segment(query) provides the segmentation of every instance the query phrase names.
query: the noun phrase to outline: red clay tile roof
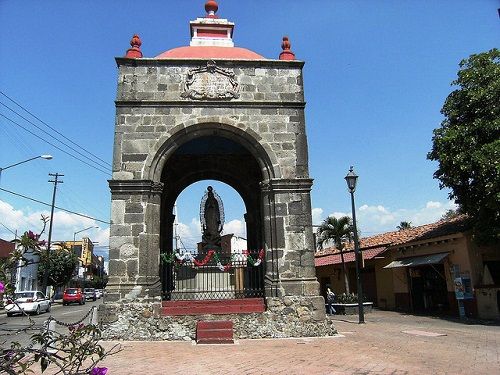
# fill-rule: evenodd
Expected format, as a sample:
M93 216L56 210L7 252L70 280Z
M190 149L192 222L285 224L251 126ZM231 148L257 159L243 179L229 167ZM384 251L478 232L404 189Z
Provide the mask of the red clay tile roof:
M203 46L183 46L166 51L155 57L157 59L209 59L232 59L255 60L261 60L265 58L255 52L245 48L237 47L204 46Z
M388 232L360 239L360 250L362 251L364 259L371 259L374 255L371 258L364 255L369 254L370 250L374 250L382 248L386 250L391 247L418 241L435 238L466 231L471 227L468 217L463 214L455 218L447 220L441 220L437 222L416 227L403 230ZM332 247L320 251L315 254L315 262L316 266L334 264L340 263L340 253L336 248ZM353 251L354 243L349 243L346 248L344 258L346 262L354 261L354 255ZM318 261L323 258L331 260L330 261L324 260ZM351 259L346 257L350 254ZM377 255L383 252L381 250ZM337 263L337 256L339 261Z
M341 264L341 256L339 252L334 254L320 256L315 258L315 267L336 264ZM387 247L379 247L375 248L367 249L362 251L363 257L365 260L372 259L387 250ZM344 253L344 261L347 263L356 261L355 260L354 252L351 249L351 251Z
M11 253L15 250L15 244L12 243L8 241L1 239L0 240L0 259L9 257Z

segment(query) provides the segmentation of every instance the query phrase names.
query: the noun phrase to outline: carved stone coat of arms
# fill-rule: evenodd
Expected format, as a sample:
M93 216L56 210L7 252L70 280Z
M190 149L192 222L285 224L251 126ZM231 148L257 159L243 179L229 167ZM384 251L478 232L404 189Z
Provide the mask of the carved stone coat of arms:
M239 87L238 83L235 79L235 74L230 70L217 67L215 61L208 61L206 67L203 67L192 69L188 72L184 84L184 90L181 96L182 98L198 100L213 100L228 99L228 100L239 97Z

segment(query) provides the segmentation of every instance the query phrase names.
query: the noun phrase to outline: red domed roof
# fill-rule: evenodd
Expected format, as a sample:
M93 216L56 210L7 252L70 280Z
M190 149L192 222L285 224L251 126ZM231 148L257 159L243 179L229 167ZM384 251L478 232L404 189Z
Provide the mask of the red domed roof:
M166 51L155 57L157 59L198 59L196 58L205 59L205 58L212 59L232 59L255 60L265 59L266 58L248 49L239 47L204 46L185 46L176 48Z

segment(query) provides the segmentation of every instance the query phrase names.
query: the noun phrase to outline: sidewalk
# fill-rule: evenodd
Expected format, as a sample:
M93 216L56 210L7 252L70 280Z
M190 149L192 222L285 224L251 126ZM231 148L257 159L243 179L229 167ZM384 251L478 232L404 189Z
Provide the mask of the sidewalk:
M228 374L312 374L394 374L500 374L500 325L470 324L454 321L389 312L376 311L366 315L366 325L357 325L357 316L338 316L334 317L340 335L336 337L269 340L239 340L235 345L198 345L188 342L122 342L123 351L104 360L99 366L109 368L108 375L118 374L123 375L143 373L152 374L215 374L219 375ZM110 347L116 342L104 342L105 347Z

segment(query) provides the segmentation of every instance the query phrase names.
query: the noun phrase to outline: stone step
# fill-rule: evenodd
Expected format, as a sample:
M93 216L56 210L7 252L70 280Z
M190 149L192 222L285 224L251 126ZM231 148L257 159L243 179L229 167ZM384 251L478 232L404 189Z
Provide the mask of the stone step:
M223 300L210 300L180 301L163 301L161 310L162 314L167 316L217 314L234 314L257 313L261 313L265 311L264 298L249 298L247 299Z
M233 334L233 321L198 321L196 328L196 340L197 344L225 344L234 343Z

